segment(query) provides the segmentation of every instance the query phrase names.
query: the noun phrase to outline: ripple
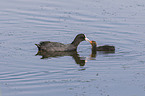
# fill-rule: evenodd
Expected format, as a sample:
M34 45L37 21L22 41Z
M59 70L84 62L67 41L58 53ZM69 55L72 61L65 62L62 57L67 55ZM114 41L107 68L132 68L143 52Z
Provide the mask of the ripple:
M145 26L144 17L145 12L144 9L144 1L139 1L133 0L133 2L125 1L118 2L96 0L85 1L83 0L75 0L71 1L63 0L59 1L45 0L13 0L13 3L9 0L5 1L5 0L0 3L1 8L0 11L0 51L0 68L1 66L0 75L0 79L2 94L8 96L12 95L17 96L37 96L41 95L46 96L57 96L58 94L61 96L87 96L91 94L91 96L102 95L102 96L123 95L127 91L126 95L132 96L137 95L143 96L144 92L144 87L145 83L143 81L145 80L144 75L144 66L145 62L144 59L145 51L144 24ZM40 59L40 56L35 56L37 48L34 44L39 42L48 40L49 41L61 42L66 44L71 42L78 33L85 33L90 40L95 40L99 46L107 44L110 45L114 45L116 49L115 53L109 53L97 52L96 57L90 59L91 51L91 47L88 42L81 42L78 48L78 53L81 59L86 60L87 58L87 61L83 67L80 67L71 56L55 57L57 58Z

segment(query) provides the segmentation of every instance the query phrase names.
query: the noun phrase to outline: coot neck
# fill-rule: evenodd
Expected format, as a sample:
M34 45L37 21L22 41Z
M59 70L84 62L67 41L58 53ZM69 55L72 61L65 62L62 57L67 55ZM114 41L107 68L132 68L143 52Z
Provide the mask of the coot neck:
M96 52L97 50L97 46L92 46L92 52Z
M95 46L92 46L92 51L97 51L97 45L93 45Z
M95 45L92 46L92 54L96 55L97 47L96 43Z
M72 44L77 47L82 40L75 38L71 44Z

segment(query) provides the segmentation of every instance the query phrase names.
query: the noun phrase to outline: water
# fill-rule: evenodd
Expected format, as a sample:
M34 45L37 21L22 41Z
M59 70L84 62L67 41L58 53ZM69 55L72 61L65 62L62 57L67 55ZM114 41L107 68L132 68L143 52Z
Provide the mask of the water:
M0 7L0 68L0 96L73 96L144 96L145 92L145 47L144 29L145 23L145 1L141 0L106 0L70 0L72 1L64 0L1 0ZM97 41L97 45L106 45L104 44L114 45L116 49L115 53L106 53L98 52L95 58L90 58L91 52L91 45L87 42L82 42L79 46L77 52L74 57L69 55L64 56L52 57L42 59L42 56L35 56L37 53L37 48L34 44L45 40L61 42L66 44L71 42L78 33L84 33L89 39ZM83 62L81 65L79 61Z

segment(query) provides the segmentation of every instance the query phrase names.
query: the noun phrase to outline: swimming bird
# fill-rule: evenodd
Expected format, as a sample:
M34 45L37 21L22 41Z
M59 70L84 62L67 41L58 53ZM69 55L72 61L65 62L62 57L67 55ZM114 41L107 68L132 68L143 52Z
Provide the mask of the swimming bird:
M115 51L115 46L106 45L100 46L97 47L97 45L95 41L90 41L90 43L92 46L92 51Z
M48 51L46 52L53 51L61 52L70 51L76 51L79 44L81 42L85 40L89 42L91 41L83 34L78 34L75 38L72 43L68 44L64 44L57 42L43 41L39 43L41 44L35 44L38 48L39 51Z

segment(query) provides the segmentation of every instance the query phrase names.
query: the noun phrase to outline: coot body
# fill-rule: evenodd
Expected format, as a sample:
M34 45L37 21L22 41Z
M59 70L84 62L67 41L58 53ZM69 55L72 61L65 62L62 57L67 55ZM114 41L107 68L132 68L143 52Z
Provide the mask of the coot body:
M54 42L46 41L40 42L40 44L35 44L38 48L39 51L48 51L46 52L52 51L56 51L60 52L65 51L73 51L77 50L77 48L80 42L84 41L85 40L90 42L90 40L83 34L78 34L75 38L72 43L68 44L63 44L58 42Z
M100 46L97 47L97 45L95 41L90 41L90 42L92 46L92 51L115 51L115 46L106 45Z

